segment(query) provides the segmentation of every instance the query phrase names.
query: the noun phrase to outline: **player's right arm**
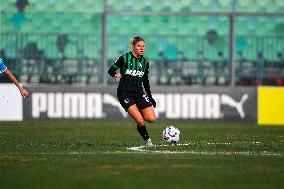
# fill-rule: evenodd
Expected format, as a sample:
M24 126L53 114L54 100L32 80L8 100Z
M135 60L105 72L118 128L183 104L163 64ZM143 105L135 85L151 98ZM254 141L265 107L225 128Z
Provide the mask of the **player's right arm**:
M10 80L10 81L16 85L20 92L23 97L27 97L29 96L29 92L19 84L19 83L15 77L6 66L1 58L0 59L0 74L3 73L7 74L6 75Z
M7 68L2 59L0 57L0 74L4 72L6 69L7 71Z
M4 72L10 80L10 81L16 85L20 92L20 93L23 97L27 97L29 96L29 92L22 86L21 86L15 77L10 71L9 69L6 69Z
M123 56L120 56L111 66L108 71L109 75L113 77L121 78L122 77L120 73L118 72L116 72L116 70L122 67L124 60L123 61Z

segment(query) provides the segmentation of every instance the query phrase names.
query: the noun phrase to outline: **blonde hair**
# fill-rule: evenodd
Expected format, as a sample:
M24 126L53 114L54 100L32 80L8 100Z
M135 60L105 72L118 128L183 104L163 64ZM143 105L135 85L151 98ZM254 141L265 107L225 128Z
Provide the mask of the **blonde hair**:
M138 36L134 36L129 42L129 46L132 51L134 47L138 42L142 41L146 42L145 41L142 37Z

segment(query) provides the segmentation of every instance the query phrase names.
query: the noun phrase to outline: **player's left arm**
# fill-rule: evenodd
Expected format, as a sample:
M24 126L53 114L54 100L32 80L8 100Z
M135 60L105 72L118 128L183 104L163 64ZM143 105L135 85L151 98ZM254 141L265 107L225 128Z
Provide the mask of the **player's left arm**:
M143 85L146 92L148 96L150 101L152 104L155 109L156 107L156 102L153 98L151 92L149 80L148 76L149 74L149 65L148 63L144 74L142 78Z

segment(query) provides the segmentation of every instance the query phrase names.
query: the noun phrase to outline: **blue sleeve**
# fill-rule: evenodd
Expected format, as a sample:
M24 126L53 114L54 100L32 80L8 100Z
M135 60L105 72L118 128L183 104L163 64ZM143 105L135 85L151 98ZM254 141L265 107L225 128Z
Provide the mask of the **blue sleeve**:
M7 68L2 59L0 57L0 74L4 72Z

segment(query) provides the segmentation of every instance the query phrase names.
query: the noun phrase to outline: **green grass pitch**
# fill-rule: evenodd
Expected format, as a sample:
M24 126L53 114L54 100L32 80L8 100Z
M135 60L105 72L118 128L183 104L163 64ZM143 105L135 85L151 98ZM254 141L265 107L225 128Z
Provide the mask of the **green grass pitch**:
M117 121L98 120L100 121L35 121L13 122L0 122L0 189L21 188L49 188L53 189L72 188L93 188L97 189L128 188L142 189L163 188L177 189L222 188L259 188L284 188L284 127L260 127L253 124L244 123L196 122L175 121L171 122L158 122L147 127L156 148L134 148L141 146L143 142L137 132L135 124L131 120ZM180 129L181 135L180 145L172 146L163 146L161 135L163 129L169 125L174 125Z

